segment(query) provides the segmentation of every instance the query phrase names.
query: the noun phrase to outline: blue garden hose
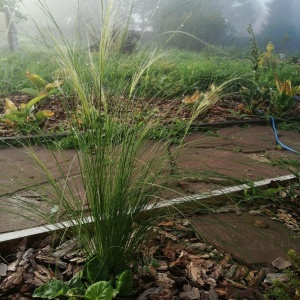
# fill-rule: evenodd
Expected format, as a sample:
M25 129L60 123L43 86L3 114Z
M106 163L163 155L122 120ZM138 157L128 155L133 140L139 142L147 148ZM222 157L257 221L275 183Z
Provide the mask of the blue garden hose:
M279 140L278 133L277 131L274 117L270 117L272 123L272 127L274 132L276 143L277 144L279 145L284 149L300 155L300 152L293 149L289 147L284 144ZM258 112L261 114L265 114L262 111L258 110Z
M279 140L278 135L278 134L275 123L275 119L272 117L271 118L273 131L274 131L276 142L276 144L280 145L283 149L290 151L297 154L300 154L300 152L293 149L285 145Z

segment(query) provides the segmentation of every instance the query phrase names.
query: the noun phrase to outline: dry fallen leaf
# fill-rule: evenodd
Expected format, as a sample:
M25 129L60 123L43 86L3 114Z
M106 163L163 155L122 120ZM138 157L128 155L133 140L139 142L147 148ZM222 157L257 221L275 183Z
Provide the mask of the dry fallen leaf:
M196 103L199 99L200 99L201 95L199 91L200 90L196 90L194 94L190 96L185 96L185 97L182 101L183 103L188 105Z
M264 228L268 228L269 226L268 224L261 220L253 220L252 223L254 226Z
M192 300L195 299L201 299L200 297L200 293L199 289L195 287L191 287L190 285L185 285L184 290L185 288L185 291L179 294L181 300L182 299Z
M167 288L172 288L174 286L175 282L174 280L168 277L168 274L164 273L157 273L155 284L160 287Z

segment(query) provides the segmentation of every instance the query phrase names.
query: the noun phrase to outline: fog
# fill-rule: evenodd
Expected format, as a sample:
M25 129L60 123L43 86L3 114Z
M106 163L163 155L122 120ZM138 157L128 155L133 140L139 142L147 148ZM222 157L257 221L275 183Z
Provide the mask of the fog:
M97 9L100 9L98 4L99 0L90 0L86 1L80 0L45 0L40 3L45 3L58 23L65 28L74 25L74 24L78 15L78 9L87 13L85 14L91 14L91 19L96 20ZM26 28L30 26L30 24L37 22L39 24L43 24L45 20L42 16L43 14L37 0L22 0L22 4L17 8L27 17L27 21L21 25ZM253 25L257 31L259 31L260 21L264 15L266 10L265 3L269 0L250 0L259 2L258 6L259 10L258 15L254 18L252 17L245 20L245 24L251 21L258 24ZM126 1L120 0L121 5L129 8L134 1L133 6L140 6L139 2L144 3L145 8L151 10L151 7L160 6L158 5L164 1L153 0L149 1L137 0L133 1L129 0ZM185 4L192 1L181 0L183 1L176 1L184 8ZM204 9L208 4L204 3L209 1L205 0L202 5ZM141 12L142 16L148 13L146 12ZM245 32L246 27L241 30ZM137 13L134 15L138 18ZM34 29L35 25L31 27ZM225 0L224 3L229 1ZM197 3L197 0L193 1ZM31 22L33 18L34 22Z
M130 26L131 30L152 32L154 36L164 32L178 30L187 32L208 43L219 45L245 45L249 36L247 29L250 21L260 44L264 45L271 40L275 45L275 49L279 51L297 51L299 46L299 40L300 25L298 18L300 11L300 0L294 0L167 0L134 0ZM95 29L100 27L100 11L99 0L45 0L41 2L48 7L52 15L65 34L71 36L78 28L86 35L92 26ZM21 39L38 35L40 31L45 31L52 26L38 4L41 1L33 0L24 0L17 7L18 11L28 20L18 22ZM187 50L202 50L202 46L191 40L182 38L170 45L179 48L187 48ZM117 4L125 23L127 19L126 12L131 10L132 0L117 0ZM203 28L201 30L194 28Z

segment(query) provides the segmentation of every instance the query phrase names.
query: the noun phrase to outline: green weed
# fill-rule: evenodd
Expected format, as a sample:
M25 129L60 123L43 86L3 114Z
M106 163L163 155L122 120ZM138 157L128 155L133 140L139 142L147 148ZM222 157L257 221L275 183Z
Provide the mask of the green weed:
M270 291L267 295L267 299L274 300L295 300L300 299L300 259L299 254L297 254L295 250L289 250L287 254L289 260L292 264L292 268L287 269L284 273L286 277L284 281L278 281L280 280L275 281Z
M283 129L281 130L286 130L295 132L296 133L300 133L300 124L299 122L285 121L283 122L278 124L278 128Z

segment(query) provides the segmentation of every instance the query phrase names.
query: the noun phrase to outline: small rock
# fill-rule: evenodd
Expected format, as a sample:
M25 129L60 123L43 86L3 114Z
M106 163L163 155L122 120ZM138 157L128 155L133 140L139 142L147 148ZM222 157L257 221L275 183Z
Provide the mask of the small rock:
M154 288L150 288L143 292L137 299L138 300L149 300L153 299L168 300L172 300L173 298L172 291L169 289L164 289L161 287L152 287Z
M3 277L7 275L7 271L8 267L6 264L2 263L0 263L0 279L2 275L2 277Z
M277 280L281 282L285 282L287 279L286 275L281 273L271 273L267 274L267 275L264 281L266 283L268 283L273 284L275 280Z
M288 261L281 257L279 257L275 259L272 263L273 266L279 270L285 269L291 266L292 265L291 262Z

